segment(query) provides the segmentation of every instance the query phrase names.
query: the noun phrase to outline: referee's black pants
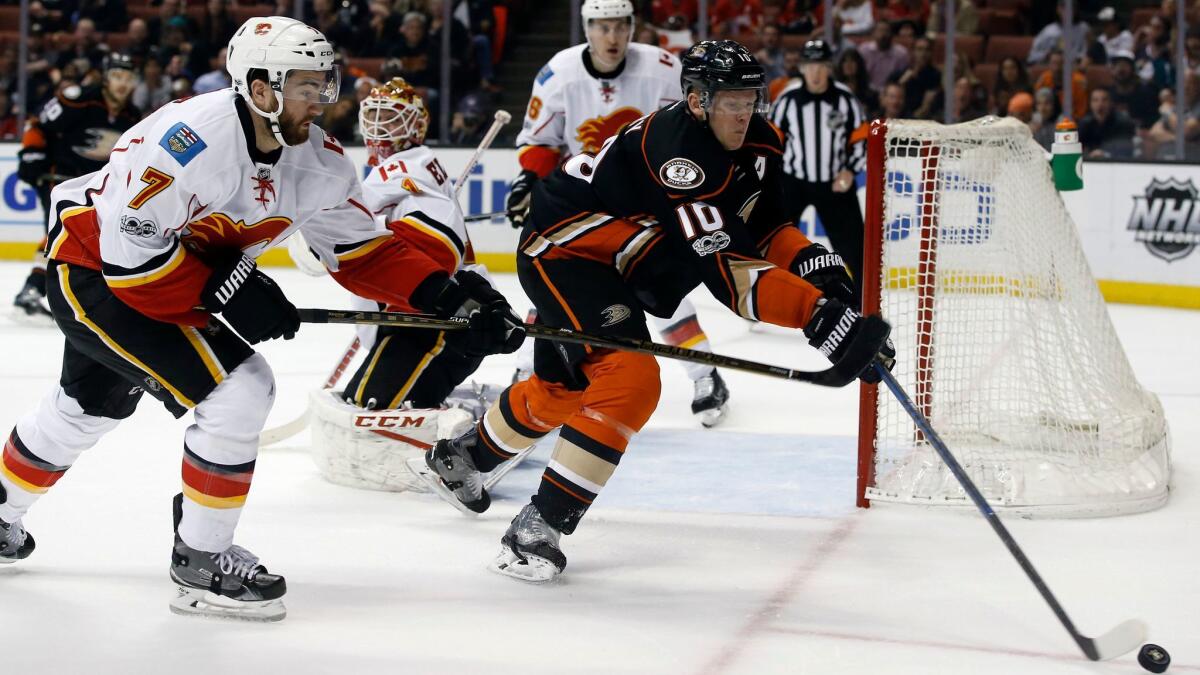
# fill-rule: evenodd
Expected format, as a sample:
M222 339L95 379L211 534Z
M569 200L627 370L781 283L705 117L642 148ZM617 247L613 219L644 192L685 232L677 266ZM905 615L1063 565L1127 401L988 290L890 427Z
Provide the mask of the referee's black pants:
M813 182L800 180L786 175L787 193L794 220L798 223L805 209L810 205L814 207L823 224L833 248L844 260L851 273L860 306L862 294L862 273L864 238L864 221L855 186L840 194L832 189L832 182Z

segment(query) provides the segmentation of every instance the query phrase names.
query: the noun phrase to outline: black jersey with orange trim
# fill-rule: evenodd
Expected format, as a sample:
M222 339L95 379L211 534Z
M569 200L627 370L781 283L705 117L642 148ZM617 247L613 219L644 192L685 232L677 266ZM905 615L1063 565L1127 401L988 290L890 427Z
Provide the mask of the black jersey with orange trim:
M31 122L23 138L23 150L41 150L49 164L48 172L62 176L73 177L85 175L103 168L122 133L136 124L141 119L141 112L129 101L115 115L110 114L101 86L82 87L69 84L44 105L36 121Z
M706 124L696 120L682 101L639 119L611 138L596 156L578 155L534 188L530 223L522 234L521 251L535 257L580 257L610 264L632 285L646 312L669 317L685 295L702 283L725 305L746 318L796 327L806 324L819 292L786 270L790 252L809 243L791 224L785 210L781 166L782 136L763 116L753 116L743 145L735 151L725 151ZM783 262L782 270L767 259Z

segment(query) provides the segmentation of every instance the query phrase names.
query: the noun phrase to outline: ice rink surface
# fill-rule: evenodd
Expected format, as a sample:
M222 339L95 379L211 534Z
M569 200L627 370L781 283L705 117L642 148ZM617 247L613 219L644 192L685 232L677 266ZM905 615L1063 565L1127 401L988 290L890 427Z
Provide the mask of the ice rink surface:
M487 572L507 523L536 487L548 443L500 485L491 511L469 520L432 496L359 491L321 480L308 454L307 433L262 452L236 540L288 578L288 618L276 625L178 617L169 613L170 498L178 491L184 419L177 421L147 396L134 416L87 453L25 518L39 545L27 561L0 568L0 672L9 673L576 673L745 673L884 674L1139 673L1133 654L1102 664L1087 663L981 516L900 506L853 508L857 387L833 390L727 371L733 410L721 430L705 431L690 416L691 385L679 366L663 364L664 393L658 410L576 533L562 540L570 564L558 583L539 588ZM1005 521L1084 634L1096 635L1131 617L1150 625L1150 638L1172 653L1171 672L1200 672L1200 480L1200 360L1195 356L1200 313L1113 305L1109 309L1138 377L1165 405L1174 441L1173 493L1167 507L1153 513L1097 520ZM62 339L58 331L17 326L0 317L0 391L5 431L36 404L57 379ZM299 416L351 337L346 326L306 326L297 340L260 345L275 371L280 390L268 427ZM702 292L693 296L716 351L805 369L822 367L822 360L797 334L749 332L747 325ZM331 281L271 268L297 306L348 307L347 296ZM512 358L492 357L475 376L480 382L504 383L512 376ZM0 262L0 291L15 293L27 270L23 264ZM514 276L497 280L510 298L522 298Z

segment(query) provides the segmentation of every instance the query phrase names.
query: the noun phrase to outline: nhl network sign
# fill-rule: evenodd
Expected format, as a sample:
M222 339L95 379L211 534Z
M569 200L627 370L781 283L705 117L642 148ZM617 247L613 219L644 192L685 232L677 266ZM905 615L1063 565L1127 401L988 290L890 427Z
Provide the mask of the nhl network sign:
M1188 256L1200 241L1200 192L1190 179L1185 182L1170 178L1164 181L1155 179L1147 186L1144 196L1134 196L1134 206L1126 229L1134 232L1135 239L1143 243L1151 254L1168 262L1172 262Z

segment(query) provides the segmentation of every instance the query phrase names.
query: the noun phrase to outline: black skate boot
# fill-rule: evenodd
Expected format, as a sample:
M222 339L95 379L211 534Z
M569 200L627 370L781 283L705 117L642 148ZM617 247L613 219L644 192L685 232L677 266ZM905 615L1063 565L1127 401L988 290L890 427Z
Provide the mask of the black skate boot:
M490 568L498 573L532 583L545 583L557 577L565 568L567 561L559 546L561 533L547 522L534 504L530 503L525 506L512 521L502 540L502 549Z
M477 427L473 423L467 432L456 438L438 441L434 448L428 450L423 458L413 458L407 463L410 470L444 500L467 515L482 513L490 507L491 499L484 485L484 480L469 452L479 441Z
M176 533L170 572L171 579L178 585L178 597L170 602L170 610L175 614L225 617L253 621L280 621L287 615L281 599L286 592L285 577L269 573L267 569L258 563L258 558L240 546L232 546L220 553L200 551L190 547L180 539L177 532L182 513L182 495L175 495L173 506Z
M36 545L33 536L24 529L20 520L10 524L0 519L0 564L9 564L28 557L33 551ZM6 491L0 484L0 505L6 501Z
M45 326L51 327L55 325L52 315L42 300L45 296L44 289L40 290L32 280L32 274L15 298L13 304L13 320L32 325Z
M729 391L718 371L714 368L709 374L694 381L694 396L691 406L693 414L699 417L703 426L707 428L715 427L723 421L728 409L727 403L729 396Z

